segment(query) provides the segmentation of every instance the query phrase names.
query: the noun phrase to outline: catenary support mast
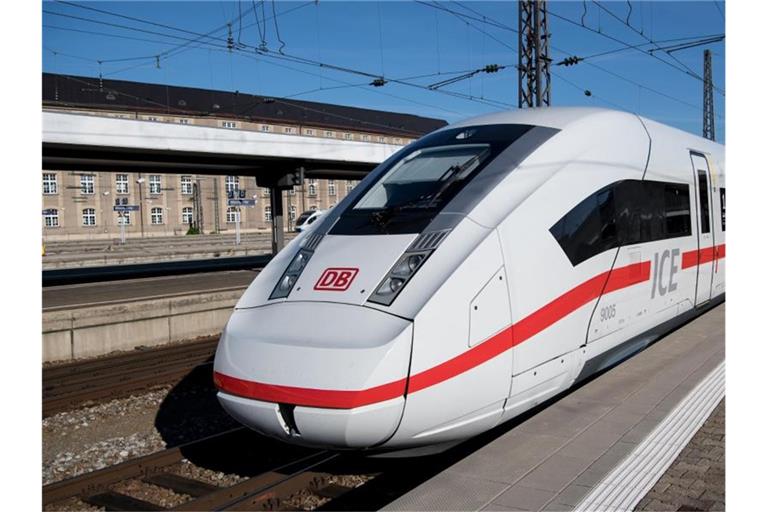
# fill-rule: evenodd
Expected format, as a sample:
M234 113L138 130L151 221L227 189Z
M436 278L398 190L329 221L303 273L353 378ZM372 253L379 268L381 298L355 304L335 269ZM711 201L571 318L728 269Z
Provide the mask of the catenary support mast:
M715 141L715 135L714 104L713 95L712 66L711 61L711 50L704 50L704 68L703 113L703 137Z
M518 4L519 15L518 22L519 53L518 62L518 108L549 106L551 87L549 47L549 36L547 18L547 2L543 0L520 0Z

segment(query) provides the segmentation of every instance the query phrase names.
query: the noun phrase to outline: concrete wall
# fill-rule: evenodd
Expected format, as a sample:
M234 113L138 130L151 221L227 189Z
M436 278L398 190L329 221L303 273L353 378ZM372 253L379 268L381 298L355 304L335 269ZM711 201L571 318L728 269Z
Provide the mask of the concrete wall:
M99 356L116 351L131 350L140 346L154 346L218 334L222 330L244 288L206 294L186 295L92 307L74 308L42 312L43 362L77 359Z

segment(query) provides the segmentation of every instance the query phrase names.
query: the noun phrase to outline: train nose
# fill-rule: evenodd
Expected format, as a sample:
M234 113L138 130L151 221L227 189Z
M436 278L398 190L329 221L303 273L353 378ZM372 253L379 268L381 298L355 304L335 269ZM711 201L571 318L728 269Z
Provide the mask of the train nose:
M368 308L335 303L284 302L261 307L235 310L222 335L214 361L214 378L220 402L227 412L243 424L264 434L297 444L323 447L364 449L385 442L395 431L402 415L412 340L412 325L410 321Z

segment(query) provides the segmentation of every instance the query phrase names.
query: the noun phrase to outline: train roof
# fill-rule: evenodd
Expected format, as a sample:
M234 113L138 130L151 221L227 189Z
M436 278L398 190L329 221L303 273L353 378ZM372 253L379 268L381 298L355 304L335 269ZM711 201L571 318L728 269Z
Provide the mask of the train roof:
M721 144L665 124L628 112L604 108L586 107L541 107L498 112L472 117L451 125L445 128L454 128L465 126L492 124L524 124L554 128L562 130L575 123L585 121L601 122L606 117L612 117L617 121L621 120L628 121L641 120L649 131L663 131L667 135L673 135L685 140L689 140L696 145L701 145L704 140L706 145L715 145L722 148Z

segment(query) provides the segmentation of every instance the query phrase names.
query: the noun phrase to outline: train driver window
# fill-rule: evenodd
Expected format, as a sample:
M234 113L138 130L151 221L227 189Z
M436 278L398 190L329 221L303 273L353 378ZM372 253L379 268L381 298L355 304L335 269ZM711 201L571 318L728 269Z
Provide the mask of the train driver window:
M399 162L354 206L354 210L366 209L403 208L417 209L434 208L450 196L452 189L457 189L490 154L490 146L486 144L467 144L428 148L416 151Z

